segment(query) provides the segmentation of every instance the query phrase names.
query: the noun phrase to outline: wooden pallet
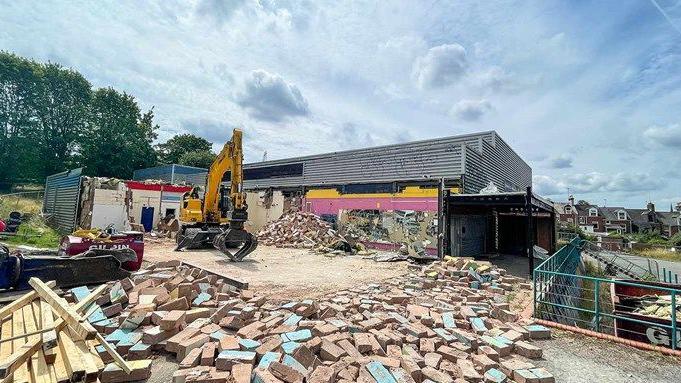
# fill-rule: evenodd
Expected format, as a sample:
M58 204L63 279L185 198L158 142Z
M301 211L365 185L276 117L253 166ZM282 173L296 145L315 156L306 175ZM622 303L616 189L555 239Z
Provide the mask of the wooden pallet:
M106 286L102 285L76 304L70 305L53 291L54 282L45 283L33 277L30 282L34 290L16 299L8 305L0 309L0 383L44 383L78 381L96 381L106 365L94 347L101 344L121 369L129 373L131 369L123 359L103 338L82 315L91 307L99 296L106 290Z

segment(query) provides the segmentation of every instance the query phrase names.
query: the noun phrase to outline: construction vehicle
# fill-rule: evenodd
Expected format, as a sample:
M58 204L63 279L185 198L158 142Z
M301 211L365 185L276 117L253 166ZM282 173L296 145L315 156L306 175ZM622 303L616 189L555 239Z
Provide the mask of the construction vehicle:
M257 239L243 228L248 217L246 199L246 194L243 190L243 167L242 130L234 129L231 140L227 142L212 164L208 172L203 197L201 197L199 188L195 187L190 191L185 193L182 198L179 217L180 227L176 238L177 246L175 250L204 248L215 247L234 261L240 261L257 247ZM224 187L222 183L223 177L229 172L230 184L229 188ZM229 249L238 249L233 254Z

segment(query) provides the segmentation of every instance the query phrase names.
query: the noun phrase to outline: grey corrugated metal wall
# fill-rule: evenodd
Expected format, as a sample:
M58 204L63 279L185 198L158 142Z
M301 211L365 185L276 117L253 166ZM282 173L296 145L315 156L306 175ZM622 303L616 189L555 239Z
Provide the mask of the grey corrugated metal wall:
M496 185L500 192L521 191L532 184L532 171L529 165L522 160L495 132L491 137L486 137L481 141L479 150L469 147L466 153L465 162L464 193L476 194L491 181Z
M462 152L464 146L470 146L480 150L482 138L492 139L494 132L481 133L377 147L256 163L244 165L246 169L289 164L303 163L303 176L272 178L257 180L245 180L244 185L246 189L252 189L272 187L303 186L331 184L364 183L387 182L409 180L423 180L429 178L459 179L464 169Z
M80 194L82 168L80 168L55 174L47 177L46 181L43 208L43 212L49 215L48 220L60 233L70 233L76 228L77 216Z

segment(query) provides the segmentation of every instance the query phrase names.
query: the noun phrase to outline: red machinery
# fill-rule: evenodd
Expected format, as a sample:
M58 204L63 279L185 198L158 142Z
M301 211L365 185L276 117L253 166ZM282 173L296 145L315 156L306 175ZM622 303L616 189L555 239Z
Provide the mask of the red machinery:
M142 264L144 249L143 233L136 231L124 231L111 234L104 238L87 238L83 236L71 235L64 236L61 241L59 249L60 254L72 256L80 254L88 250L99 249L120 249L129 248L134 251L137 257L137 261L133 261L123 262L122 267L126 270L131 271L135 271L139 270Z

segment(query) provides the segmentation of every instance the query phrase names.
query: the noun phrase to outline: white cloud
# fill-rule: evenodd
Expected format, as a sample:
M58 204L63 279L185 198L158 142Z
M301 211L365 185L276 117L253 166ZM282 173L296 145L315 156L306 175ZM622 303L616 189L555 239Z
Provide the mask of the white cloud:
M568 156L564 154L562 154L555 157L549 159L549 164L551 168L558 169L562 169L569 168L573 166L572 161L574 160Z
M681 148L681 124L673 124L666 126L652 126L646 129L643 134L646 139L651 143L657 145L674 148Z
M468 121L476 121L480 119L483 115L492 109L491 103L485 99L475 100L465 99L467 100L461 100L455 104L450 113L463 120Z
M578 173L568 174L558 178L551 176L541 175L537 175L533 177L534 186L538 193L548 195L567 194L568 190L572 193L600 193L629 192L629 193L650 191L658 189L665 185L664 180L646 173L641 173L635 172L629 173L621 172L613 174L606 174L598 172L591 172L589 173Z
M304 116L309 114L309 108L308 103L296 85L285 81L279 74L271 74L264 70L256 70L251 72L249 77L245 80L244 89L235 96L238 104L247 109L252 116L258 119L269 121L280 121L287 117L296 116Z
M414 63L412 75L420 88L435 88L444 87L453 83L463 76L467 69L466 50L460 45L455 43L440 45L429 49L426 55L418 58Z

